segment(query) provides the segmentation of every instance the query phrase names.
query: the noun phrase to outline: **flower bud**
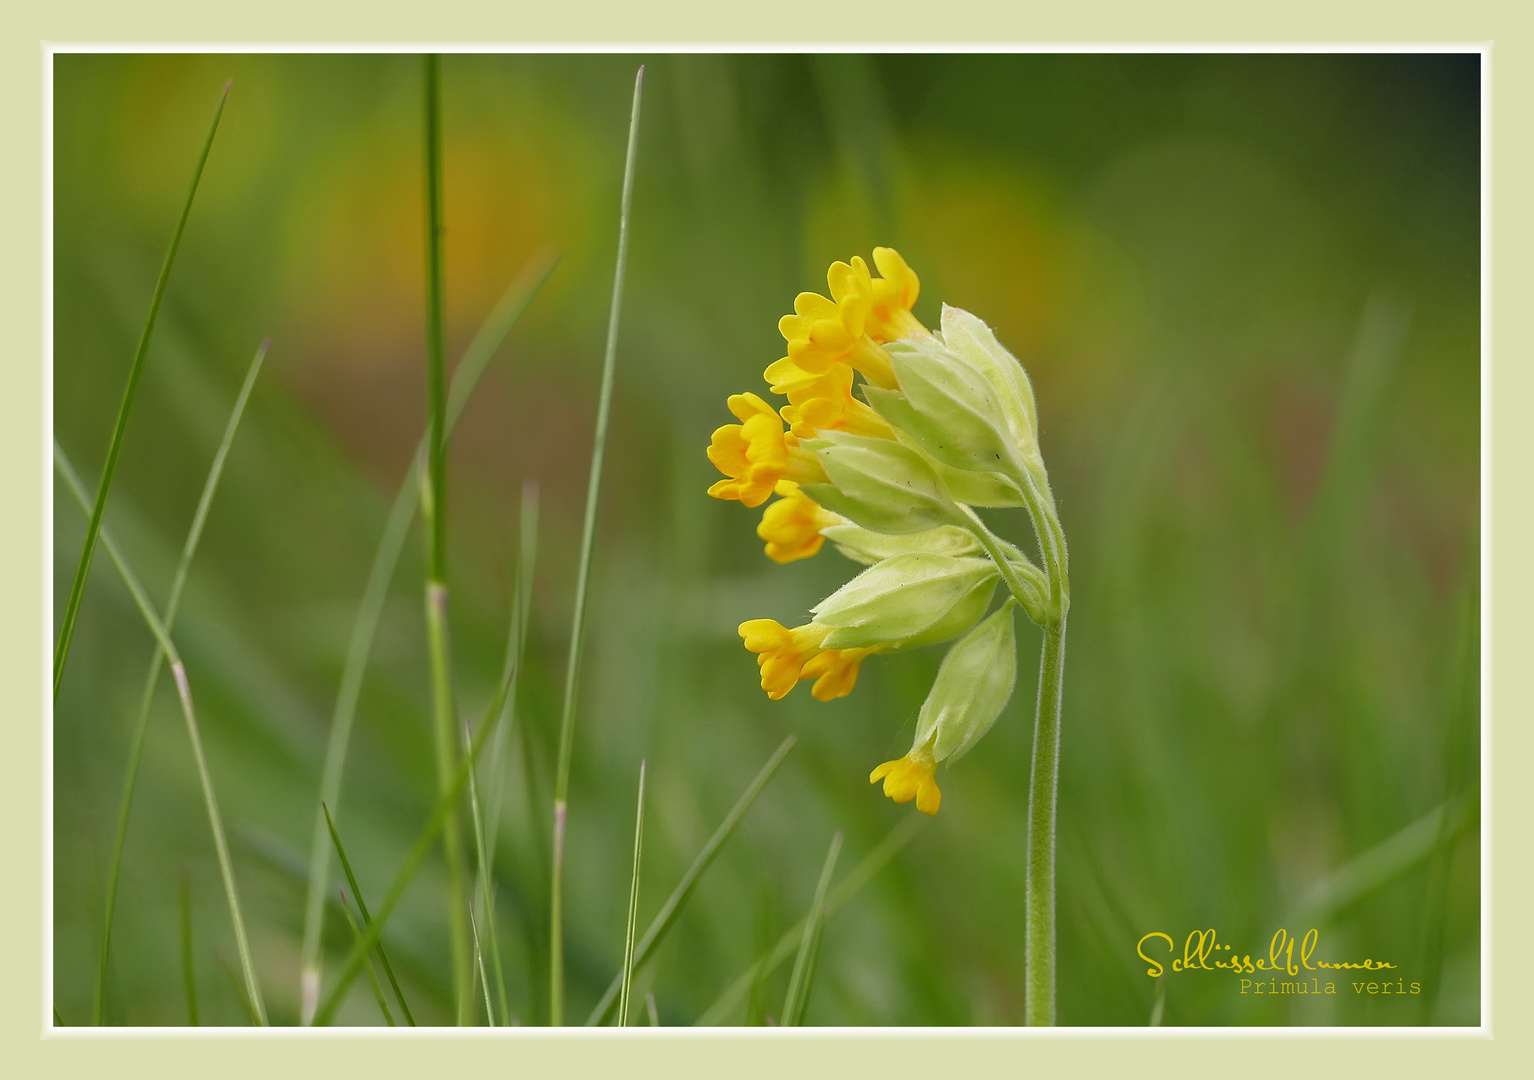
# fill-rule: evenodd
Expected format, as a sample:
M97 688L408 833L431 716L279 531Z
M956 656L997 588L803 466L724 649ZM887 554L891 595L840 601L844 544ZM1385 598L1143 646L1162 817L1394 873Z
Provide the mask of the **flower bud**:
M1014 688L1016 673L1015 633L1010 601L954 645L942 662L933 686L920 711L913 745L918 747L931 743L935 761L961 757L989 730L1006 705Z
M829 510L871 531L896 535L925 531L946 524L956 524L960 519L929 464L916 451L890 440L832 431L822 433L822 438L803 444L818 455L831 483L803 485L804 494Z
M937 625L980 587L994 586L998 571L988 559L913 553L886 559L864 571L812 609L817 623L834 628L822 643L825 648L845 649L880 645L912 639Z
M944 304L941 321L943 341L949 351L966 361L984 377L993 390L1015 453L1032 469L1043 470L1038 443L1038 425L1035 398L1028 375L1019 361L998 341L993 332L981 319L961 309Z

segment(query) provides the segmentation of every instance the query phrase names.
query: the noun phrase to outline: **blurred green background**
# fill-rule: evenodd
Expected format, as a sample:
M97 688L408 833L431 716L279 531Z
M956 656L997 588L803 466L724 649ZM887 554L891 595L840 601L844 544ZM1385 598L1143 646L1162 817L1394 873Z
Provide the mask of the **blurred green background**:
M734 627L752 616L793 624L856 569L833 551L781 568L762 556L754 512L704 496L716 474L702 453L730 392L765 392L760 370L783 353L775 320L839 258L894 245L922 276L922 320L950 301L987 319L1032 373L1075 583L1066 672L1059 848L1059 1020L1066 1024L1146 1025L1159 998L1164 1024L1478 1024L1480 1017L1479 839L1474 823L1319 921L1324 956L1391 960L1420 995L1242 996L1227 972L1149 978L1134 949L1143 934L1217 928L1220 940L1259 955L1315 887L1451 798L1475 794L1479 757L1479 57L1415 55L452 56L444 61L449 356L456 357L521 266L547 246L564 258L494 361L453 437L449 510L452 624L461 707L478 711L500 670L523 478L540 482L544 506L531 637L498 859L499 923L515 1015L546 1023L548 807L633 72L648 63L629 267L574 760L567 881L568 1016L580 1021L620 965L638 760L650 768L641 927L785 733L800 742L691 901L647 980L665 1024L689 1024L807 907L831 833L846 829L843 875L909 814L866 783L870 767L903 753L942 650L869 660L851 698L766 700ZM262 336L274 343L219 490L176 633L193 684L273 1022L296 1023L304 866L324 746L351 624L388 506L425 424L421 64L415 56L58 56L54 57L54 430L91 484L97 476L156 273L220 86L235 78L149 356L107 520L160 603L243 369ZM807 1020L814 1024L1016 1024L1022 1016L1023 851L1038 630L1022 625L1019 690L989 737L943 776L944 808L828 925ZM53 999L68 1024L88 1019L113 823L151 639L104 555L97 557L53 728ZM182 718L163 678L125 854L106 1010L110 1023L185 1023L176 916L179 871L190 874L203 1022L245 1022L225 964L236 956ZM435 795L418 531L397 574L363 690L339 819L366 895L382 896ZM444 879L437 860L418 879L385 936L419 1019L449 1021ZM54 610L63 611L84 519L60 484L54 496ZM778 1013L785 966L730 1023ZM325 940L332 975L351 936L332 911ZM381 1022L361 981L340 1020ZM1003 512L997 527L1032 547L1025 516Z

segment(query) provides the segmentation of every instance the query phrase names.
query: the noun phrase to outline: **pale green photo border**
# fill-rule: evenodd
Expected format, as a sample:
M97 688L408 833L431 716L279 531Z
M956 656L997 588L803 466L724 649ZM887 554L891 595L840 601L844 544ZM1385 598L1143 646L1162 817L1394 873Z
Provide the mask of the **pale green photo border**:
M546 6L495 0L437 0L430 4L264 0L260 5L216 5L190 0L60 0L11 6L4 21L0 105L5 117L0 252L6 332L0 412L0 545L0 686L5 687L0 797L6 871L0 899L0 1073L17 1077L246 1076L557 1076L884 1077L1220 1075L1226 1077L1486 1077L1524 1075L1534 1057L1529 843L1533 709L1524 677L1534 640L1523 613L1530 610L1531 423L1523 417L1534 361L1528 314L1534 298L1530 270L1534 53L1529 16L1514 3L1296 0L1281 5L1115 0L1037 6L1006 0L889 1L828 4L821 0L768 0L726 12L717 0L570 0ZM45 435L49 364L44 286L45 44L118 45L332 42L631 44L636 53L680 43L816 42L853 51L897 42L1102 47L1144 41L1200 47L1387 43L1489 46L1492 226L1486 232L1483 397L1485 555L1484 705L1498 721L1483 743L1491 805L1480 826L1492 869L1488 920L1490 1004L1482 1016L1490 1034L1427 1032L1405 1036L1342 1028L1322 1036L1274 1033L1097 1035L1089 1031L930 1034L871 1029L865 1034L641 1035L399 1038L128 1034L61 1038L48 1034L43 990L46 964L44 770L51 645L46 618L49 496Z

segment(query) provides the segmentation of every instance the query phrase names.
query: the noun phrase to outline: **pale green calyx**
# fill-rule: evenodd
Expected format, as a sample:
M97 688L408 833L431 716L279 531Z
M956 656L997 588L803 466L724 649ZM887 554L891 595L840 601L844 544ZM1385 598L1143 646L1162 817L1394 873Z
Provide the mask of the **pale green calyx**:
M1016 676L1015 633L1012 611L1013 601L1008 601L995 613L983 621L951 648L919 713L913 747L931 743L934 760L958 759L984 736L1006 706L1014 688Z
M833 628L823 647L839 649L869 647L911 640L939 626L958 608L969 609L974 620L980 617L996 584L997 569L989 559L914 553L887 558L864 571L812 609L816 622ZM962 631L963 627L949 626L945 637Z
M871 531L897 535L921 532L962 520L931 466L915 451L894 441L828 430L818 439L801 444L816 453L831 482L827 484L804 484L804 494L827 509Z
M902 554L921 552L952 556L977 555L982 552L981 546L970 531L954 526L944 526L921 532L896 535L876 533L849 522L824 528L820 531L847 558L868 565Z

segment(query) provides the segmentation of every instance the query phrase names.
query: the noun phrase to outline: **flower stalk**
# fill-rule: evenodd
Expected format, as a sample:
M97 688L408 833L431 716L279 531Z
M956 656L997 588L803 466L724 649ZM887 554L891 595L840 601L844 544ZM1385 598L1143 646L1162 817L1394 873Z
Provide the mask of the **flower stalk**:
M968 312L944 305L939 330L928 330L912 313L920 281L891 248L874 249L875 278L861 257L833 264L827 274L830 297L801 292L779 326L789 352L763 373L771 391L790 402L776 411L756 394L734 395L728 406L739 422L714 431L707 456L725 475L708 494L757 508L776 492L757 530L771 559L782 564L817 555L825 540L867 568L811 610L813 621L790 630L772 619L750 619L738 628L747 649L757 655L763 689L772 700L786 696L800 680L814 679L813 696L826 702L852 693L863 657L953 640L919 716L910 752L876 767L869 776L891 799L935 816L943 803L936 770L968 753L1003 712L1016 682L1015 607L1044 631L1033 750L1026 864L1026 1018L1029 1025L1054 1023L1055 880L1054 851L1066 616L1069 608L1067 548L1039 445L1036 403L1027 373L986 324ZM1023 507L1030 514L1042 566L990 531L975 507ZM999 582L1011 595L987 616Z

